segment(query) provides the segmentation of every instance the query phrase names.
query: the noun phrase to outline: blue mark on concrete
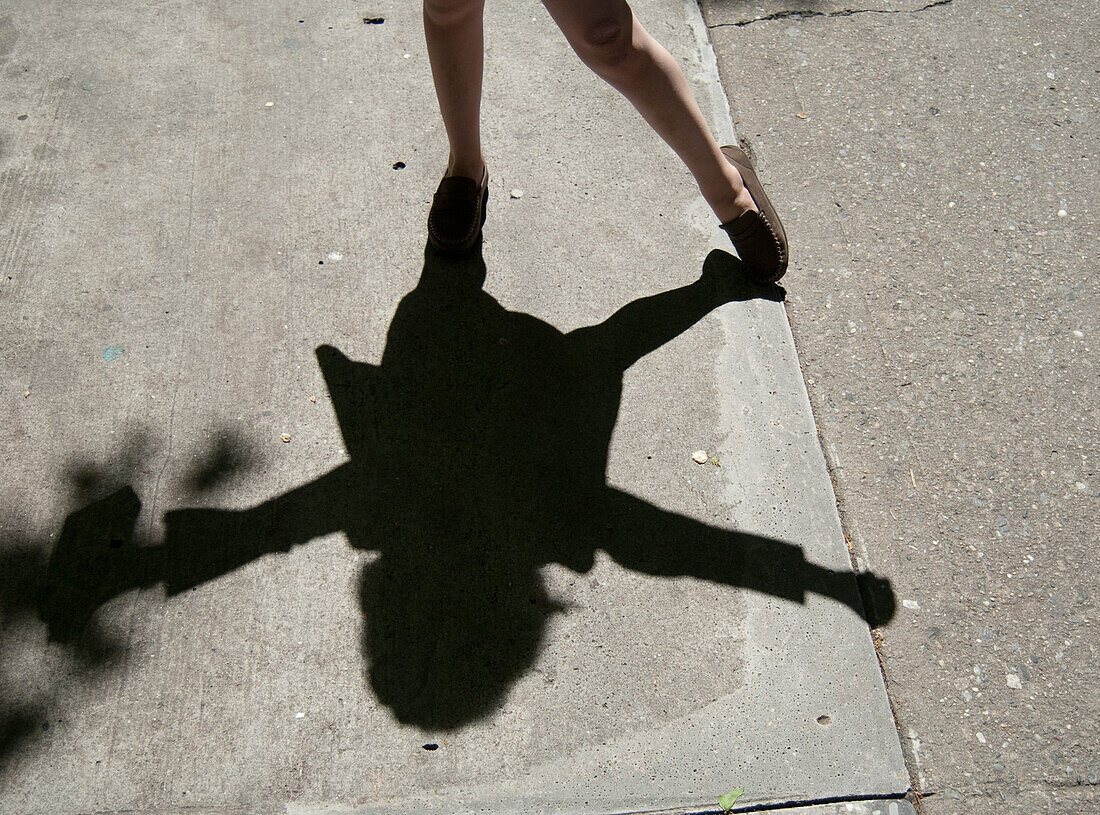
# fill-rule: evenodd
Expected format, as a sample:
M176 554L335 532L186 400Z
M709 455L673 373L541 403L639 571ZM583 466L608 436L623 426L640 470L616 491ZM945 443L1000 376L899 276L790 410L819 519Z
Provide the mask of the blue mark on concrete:
M120 345L115 345L103 349L102 355L104 360L110 362L117 360L124 354L124 347Z

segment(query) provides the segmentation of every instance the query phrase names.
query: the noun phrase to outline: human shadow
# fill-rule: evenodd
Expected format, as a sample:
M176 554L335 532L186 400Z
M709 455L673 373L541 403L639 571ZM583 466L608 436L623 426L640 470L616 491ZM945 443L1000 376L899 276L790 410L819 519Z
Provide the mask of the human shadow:
M69 516L50 561L38 609L55 640L76 639L99 606L123 590L160 583L173 595L222 575L262 556L341 530L355 547L381 554L363 568L360 601L365 623L362 645L371 689L399 720L431 730L456 728L490 714L537 656L547 620L564 609L548 595L538 569L553 562L584 573L600 549L624 567L651 575L685 575L803 602L807 591L819 593L847 605L868 618L875 625L893 616L893 594L885 580L830 570L806 562L801 548L783 541L709 525L661 509L606 483L608 453L626 369L727 301L782 298L782 288L749 284L737 259L717 250L706 259L700 279L687 286L631 302L602 323L565 333L530 315L506 310L482 288L486 270L479 251L464 259L448 258L427 250L422 276L396 309L380 365L355 362L327 344L316 352L351 460L315 480L246 510L186 509L167 513L165 540L157 546L136 540L133 532L141 501L129 486Z

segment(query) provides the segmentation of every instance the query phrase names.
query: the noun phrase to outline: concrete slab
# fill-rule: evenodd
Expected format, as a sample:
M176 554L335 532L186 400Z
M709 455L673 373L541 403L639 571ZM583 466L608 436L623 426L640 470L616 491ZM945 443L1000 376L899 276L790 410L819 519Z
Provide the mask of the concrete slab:
M11 438L3 496L1 812L486 811L615 812L710 806L726 789L745 786L744 806L898 795L909 785L782 306L738 285L735 261L708 251L722 242L687 174L627 105L575 60L539 5L525 3L489 9L485 129L492 184L484 256L460 265L423 255L424 217L446 154L415 8L391 3L363 12L301 4L111 3L74 15L65 4L35 0L10 11L0 24L0 211L8 228L2 253L4 410ZM696 6L651 0L635 10L680 60L724 139L733 138ZM718 462L694 464L697 448Z

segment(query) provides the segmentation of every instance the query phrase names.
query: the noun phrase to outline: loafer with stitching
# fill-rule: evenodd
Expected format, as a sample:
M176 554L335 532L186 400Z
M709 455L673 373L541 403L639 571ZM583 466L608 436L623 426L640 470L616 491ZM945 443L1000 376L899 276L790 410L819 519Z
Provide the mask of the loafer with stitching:
M760 283L774 283L784 276L788 263L788 245L784 229L762 186L749 158L743 150L734 146L723 146L721 150L726 159L738 170L758 210L746 212L734 220L721 224L721 228L727 232L736 251L754 280Z
M485 221L488 192L488 173L485 169L480 182L470 178L457 176L443 177L434 196L428 220L428 238L433 247L439 251L450 254L462 254L473 248L481 236L482 227Z

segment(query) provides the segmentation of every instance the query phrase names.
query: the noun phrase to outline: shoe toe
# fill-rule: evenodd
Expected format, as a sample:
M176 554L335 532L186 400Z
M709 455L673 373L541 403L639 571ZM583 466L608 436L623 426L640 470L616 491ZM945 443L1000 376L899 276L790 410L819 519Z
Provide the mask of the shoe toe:
M447 252L461 252L470 249L476 242L485 218L485 206L487 195L486 183L479 184L472 179L461 177L446 177L441 182L433 200L428 222L428 233L430 241L437 249Z

